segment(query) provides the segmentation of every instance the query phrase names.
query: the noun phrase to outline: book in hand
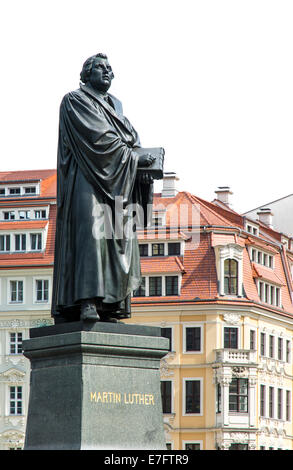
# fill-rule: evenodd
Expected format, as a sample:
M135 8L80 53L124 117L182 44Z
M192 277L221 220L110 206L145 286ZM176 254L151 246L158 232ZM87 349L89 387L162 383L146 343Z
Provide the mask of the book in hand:
M163 179L164 167L164 156L165 152L163 148L159 147L157 148L136 148L134 149L135 151L139 156L147 154L150 154L155 157L155 159L153 163L149 166L143 167L139 167L138 165L137 172L140 173L146 173L150 174L153 179Z

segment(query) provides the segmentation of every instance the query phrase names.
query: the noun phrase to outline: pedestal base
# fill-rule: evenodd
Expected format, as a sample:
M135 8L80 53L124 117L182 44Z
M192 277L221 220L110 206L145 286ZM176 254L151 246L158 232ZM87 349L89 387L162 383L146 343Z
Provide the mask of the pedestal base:
M23 342L24 355L31 360L31 376L30 395L25 445L26 450L115 449L165 449L159 373L160 359L168 353L168 339L160 337L160 328L120 324L75 322L30 330L30 339Z

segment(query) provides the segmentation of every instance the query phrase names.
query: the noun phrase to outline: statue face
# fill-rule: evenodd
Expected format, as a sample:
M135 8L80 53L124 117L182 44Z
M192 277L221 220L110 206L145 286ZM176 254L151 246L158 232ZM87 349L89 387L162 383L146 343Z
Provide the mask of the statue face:
M89 81L93 87L99 91L106 92L110 87L113 76L111 67L107 59L97 58L94 63L92 69Z

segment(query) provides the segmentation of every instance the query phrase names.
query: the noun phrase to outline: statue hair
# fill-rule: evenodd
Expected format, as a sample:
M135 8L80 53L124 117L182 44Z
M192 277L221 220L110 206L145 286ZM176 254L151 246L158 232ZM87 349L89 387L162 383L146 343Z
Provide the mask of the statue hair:
M90 57L84 62L81 73L80 74L80 78L83 83L86 83L89 79L92 69L94 63L97 58L99 58L108 59L107 55L102 53L98 53ZM114 75L112 71L112 80L114 77Z

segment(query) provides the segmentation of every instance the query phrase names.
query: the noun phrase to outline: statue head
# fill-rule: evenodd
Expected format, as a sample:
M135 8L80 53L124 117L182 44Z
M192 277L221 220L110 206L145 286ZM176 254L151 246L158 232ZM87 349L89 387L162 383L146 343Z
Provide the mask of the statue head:
M101 53L99 53L90 57L84 62L82 70L80 76L81 81L86 84L86 83L90 83L93 87L99 91L106 92L110 88L112 79L114 78L113 72L106 55Z

